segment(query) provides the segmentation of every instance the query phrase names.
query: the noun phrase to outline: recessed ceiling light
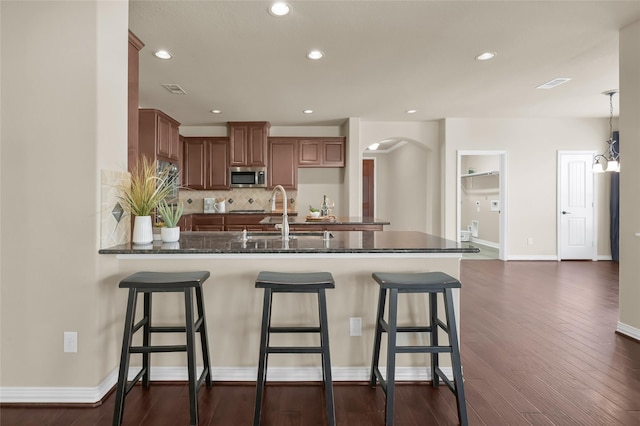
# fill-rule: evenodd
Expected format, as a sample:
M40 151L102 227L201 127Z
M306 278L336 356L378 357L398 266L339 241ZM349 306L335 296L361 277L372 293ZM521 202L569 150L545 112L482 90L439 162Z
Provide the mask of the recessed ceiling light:
M476 60L481 61L485 61L493 59L496 56L496 52L485 52L475 57Z
M218 109L214 109L210 111L211 113L216 114L220 114L222 111Z
M172 56L168 51L164 50L159 50L155 52L154 51L154 56L161 59L171 59L172 57Z
M370 150L373 151L377 150L380 145L379 143L375 143L368 146L369 151Z
M551 89L558 86L559 85L571 80L571 78L556 78L554 79L549 81L537 87L537 89Z
M271 15L278 17L285 16L285 15L289 14L290 10L291 10L290 5L284 2L276 2L270 6L268 10Z
M310 109L307 109L303 110L303 113L306 114L312 114L313 112L314 111Z
M411 114L413 114L417 112L418 111L414 109L410 109L406 111L406 113Z
M320 59L324 57L324 53L322 51L318 50L312 50L306 55L308 59L316 60Z

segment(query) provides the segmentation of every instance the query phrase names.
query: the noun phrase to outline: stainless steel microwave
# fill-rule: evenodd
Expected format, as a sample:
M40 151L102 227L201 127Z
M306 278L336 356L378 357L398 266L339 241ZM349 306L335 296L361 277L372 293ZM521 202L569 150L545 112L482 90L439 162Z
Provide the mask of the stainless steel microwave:
M229 170L229 177L230 187L242 188L261 187L266 188L266 167L231 167Z

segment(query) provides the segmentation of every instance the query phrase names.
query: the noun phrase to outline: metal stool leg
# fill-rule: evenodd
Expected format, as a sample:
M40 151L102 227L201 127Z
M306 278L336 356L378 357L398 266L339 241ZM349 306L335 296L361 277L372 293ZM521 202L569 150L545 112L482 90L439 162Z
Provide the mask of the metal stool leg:
M150 328L151 330L152 312L152 294L149 292L144 292L144 318L146 321L143 326L143 346L148 347L150 346L151 335ZM145 351L142 355L143 372L142 379L142 384L144 389L148 389L150 385L150 353Z
M430 335L430 345L436 347L439 345L438 334L439 330L438 321L438 302L437 293L431 292L429 295L430 323L431 330ZM439 367L439 355L436 351L431 354L431 372L432 384L434 387L438 387L440 378L436 371L436 367Z
M191 425L194 426L198 424L197 393L197 384L198 380L196 376L195 336L192 292L192 288L187 288L184 290L185 306L187 351L188 369L188 383L189 389L190 415Z
M198 316L202 319L199 331L200 336L203 361L203 366L206 376L205 382L207 387L212 387L212 379L208 341L208 333L206 323L206 318L203 299L202 290L199 286L195 288L196 295L196 300Z
M461 363L455 316L453 303L452 290L447 288L444 293L447 324L449 331L449 340L452 351L452 361L455 392L459 421L462 426L466 426L468 424L463 380L461 368Z
M379 359L381 343L382 329L381 321L383 318L386 300L386 290L381 287L379 293L378 306L375 324L375 335L374 340L372 364L370 376L370 386L375 388L376 384L377 378L375 371L379 364Z
M397 331L397 319L398 293L398 289L391 289L389 293L389 308L388 333L387 364L387 376L386 378L387 386L385 408L385 426L393 426L394 410L395 384L395 369L396 353Z
M129 349L132 343L133 329L135 317L137 294L137 289L130 287L129 292L124 327L123 340L121 352L121 359L120 363L113 420L113 426L120 426L124 410L124 402L127 390L127 380L130 356Z
M322 360L326 403L327 413L327 418L329 426L335 426L335 410L330 358L330 353L328 329L328 320L325 289L320 289L318 292L318 298L321 345L322 349Z
M265 287L264 292L263 311L261 329L260 354L259 355L258 370L256 390L256 397L254 415L254 426L260 426L261 409L266 378L267 370L267 356L268 358L267 348L269 344L269 331L271 319L272 290Z

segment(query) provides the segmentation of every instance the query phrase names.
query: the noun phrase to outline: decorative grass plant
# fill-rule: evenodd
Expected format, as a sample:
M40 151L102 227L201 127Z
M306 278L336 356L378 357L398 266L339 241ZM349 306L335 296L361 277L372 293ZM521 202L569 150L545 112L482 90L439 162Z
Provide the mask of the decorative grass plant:
M150 216L154 208L172 192L172 179L169 168L159 171L157 171L157 161L149 161L146 157L142 157L138 162L136 166L131 173L130 185L125 185L121 187L121 195L118 197L125 211L136 216Z
M158 212L161 216L164 223L165 227L169 228L173 228L177 227L178 222L183 214L184 208L182 201L178 202L174 207L170 205L163 199L158 205Z

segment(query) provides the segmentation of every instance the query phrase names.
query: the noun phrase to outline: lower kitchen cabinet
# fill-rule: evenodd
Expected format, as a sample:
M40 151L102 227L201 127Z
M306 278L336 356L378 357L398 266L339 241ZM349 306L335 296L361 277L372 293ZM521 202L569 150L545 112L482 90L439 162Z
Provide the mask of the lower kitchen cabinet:
M224 215L202 214L195 214L191 215L192 231L224 231Z
M225 231L241 231L245 229L248 231L261 231L265 229L265 226L259 223L264 217L263 215L225 215Z

